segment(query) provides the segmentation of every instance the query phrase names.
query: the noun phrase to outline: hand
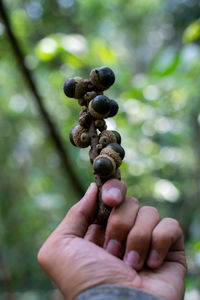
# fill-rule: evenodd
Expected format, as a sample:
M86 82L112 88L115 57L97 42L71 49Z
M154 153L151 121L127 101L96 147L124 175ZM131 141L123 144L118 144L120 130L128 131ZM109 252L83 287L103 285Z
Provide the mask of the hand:
M126 189L125 185L117 180L113 179L105 183L102 190L102 198L105 203L113 207L106 228L100 225L94 223L98 190L96 184L92 183L83 198L71 208L64 219L61 223L46 241L40 250L38 256L38 261L47 274L56 284L63 294L65 298L69 300L73 299L81 292L93 286L103 284L112 284L140 289L165 299L174 300L181 300L184 296L184 279L186 272L186 263L184 253L184 246L182 230L176 220L169 218L161 219L160 215L157 210L153 207L148 206L140 207L138 202L135 198L126 196Z

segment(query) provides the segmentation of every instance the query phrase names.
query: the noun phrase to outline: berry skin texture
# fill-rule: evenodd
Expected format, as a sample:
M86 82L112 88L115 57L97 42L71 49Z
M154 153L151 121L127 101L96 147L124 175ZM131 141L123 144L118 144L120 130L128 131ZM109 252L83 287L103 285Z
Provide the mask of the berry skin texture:
M125 156L125 152L121 145L120 145L117 143L110 143L112 144L108 144L106 147L106 148L110 148L111 149L118 153L121 159L123 160L124 156Z
M117 168L121 165L122 161L122 160L118 152L114 151L112 148L106 147L102 149L100 153L100 155L106 155L113 159L115 162Z
M70 141L73 146L76 146L73 139L74 134L75 130L78 125L74 126L70 131L69 136Z
M81 148L85 148L89 146L90 144L90 140L89 135L87 129L79 125L77 125L71 129L69 136L71 143L75 146Z
M105 147L107 145L111 143L116 143L117 141L116 135L112 132L114 131L106 130L104 131L102 131L100 135L99 142L101 144Z
M114 117L117 113L119 108L118 103L114 100L110 100L111 102L111 109L109 114L108 117Z
M71 78L67 80L66 80L63 87L64 92L67 97L74 98L75 94L75 79Z
M98 113L99 113L103 115L108 113L109 111L110 113L111 107L111 102L109 98L103 95L98 95L100 96L96 96L92 101L91 105L94 110Z
M106 128L106 123L104 119L98 119L96 120L95 121L95 127L99 129L101 131L105 130Z
M121 144L121 135L116 131L112 130L113 134L114 133L118 144Z
M115 79L115 76L113 71L109 68L105 66L103 66L97 69L93 69L90 74L90 79L93 85L98 89L104 91L102 90L106 90L114 83Z
M101 177L108 177L112 175L116 170L116 165L113 159L110 157L106 155L100 155L96 157L93 164L94 174L99 175Z
M101 119L108 117L109 114L111 109L111 102L109 98L103 95L97 95L89 104L89 111L90 113L94 118Z
M85 79L84 81L81 77L74 77L76 78L71 78L65 81L63 89L66 96L71 97L69 98L74 98L78 99L82 98L86 91L88 83Z

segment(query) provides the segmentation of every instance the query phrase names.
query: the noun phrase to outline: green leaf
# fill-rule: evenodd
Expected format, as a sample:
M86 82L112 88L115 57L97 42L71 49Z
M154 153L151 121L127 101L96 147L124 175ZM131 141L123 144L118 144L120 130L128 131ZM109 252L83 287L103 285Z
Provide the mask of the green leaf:
M172 73L173 73L177 66L178 66L180 57L178 52L177 51L174 47L171 46L162 50L158 53L156 55L152 61L150 65L150 67L149 71L154 75L162 76L166 76Z
M189 43L200 38L200 19L197 20L189 25L184 32L183 37L183 43Z

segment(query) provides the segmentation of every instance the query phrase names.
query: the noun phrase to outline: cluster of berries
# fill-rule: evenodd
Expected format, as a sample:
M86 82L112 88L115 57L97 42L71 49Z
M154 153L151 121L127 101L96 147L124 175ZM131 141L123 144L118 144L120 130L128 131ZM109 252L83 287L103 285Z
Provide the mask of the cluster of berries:
M115 76L113 72L110 68L104 66L97 69L93 69L90 74L90 79L86 80L78 77L68 79L64 84L64 93L69 97L78 99L78 103L82 106L84 106L80 114L79 120L79 124L72 128L69 135L72 144L77 147L83 148L91 146L90 153L89 151L90 160L93 165L94 174L100 177L103 182L110 178L121 178L119 167L121 164L125 154L125 152L121 145L121 135L116 131L107 130L105 119L116 115L118 111L118 105L116 101L110 99L103 94L103 91L107 90L115 81Z

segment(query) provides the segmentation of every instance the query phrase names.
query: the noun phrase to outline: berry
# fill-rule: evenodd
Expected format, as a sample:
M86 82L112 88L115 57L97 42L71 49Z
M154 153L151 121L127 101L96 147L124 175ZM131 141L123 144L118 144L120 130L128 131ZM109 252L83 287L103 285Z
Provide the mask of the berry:
M116 131L112 130L113 134L114 133L118 144L121 144L121 135Z
M113 143L109 144L105 147L108 148L109 148L113 150L118 153L121 159L123 159L125 155L125 152L121 145L120 145L117 143Z
M77 124L76 126L75 126L70 130L69 137L70 141L72 145L76 146L74 142L73 135L74 137L74 133L76 129L78 126Z
M103 66L97 69L93 69L90 74L90 78L93 85L97 88L101 90L105 90L109 88L114 82L115 80L115 76L113 71L109 68L105 66Z
M109 98L103 95L97 95L91 102L90 100L89 107L89 111L90 113L94 118L101 119L108 117L109 114L111 109L111 102Z
M75 79L71 78L67 80L66 80L64 84L63 88L65 95L71 98L74 98L75 94L75 89L76 85L75 83Z
M71 78L65 81L63 89L66 96L71 97L69 98L74 98L79 99L83 97L87 90L88 84L87 80L85 80L80 77L74 77L76 78ZM83 103L80 102L80 105L85 105L85 103L84 98L82 101Z
M98 95L100 96L96 96L92 101L91 106L97 113L99 113L103 115L108 113L109 111L110 113L111 106L111 102L109 98L103 95Z
M69 136L70 140L73 145L77 147L84 148L88 147L90 144L90 140L89 135L87 129L79 125L77 125L71 129Z
M114 100L110 100L111 102L111 109L109 114L108 117L112 117L116 115L118 111L119 107L116 101Z
M102 131L99 137L99 143L103 145L104 147L109 144L112 143L118 142L117 141L116 135L111 131L109 130L105 130L103 131Z
M101 177L107 177L111 175L115 169L115 164L111 157L105 155L103 156L99 155L95 160L93 165L94 173L100 176Z
M104 119L98 119L96 120L95 121L95 127L99 129L101 131L105 130L106 128L106 123Z
M81 142L83 142L85 144L89 144L90 140L90 138L88 132L83 132L81 135L80 140L81 138Z

